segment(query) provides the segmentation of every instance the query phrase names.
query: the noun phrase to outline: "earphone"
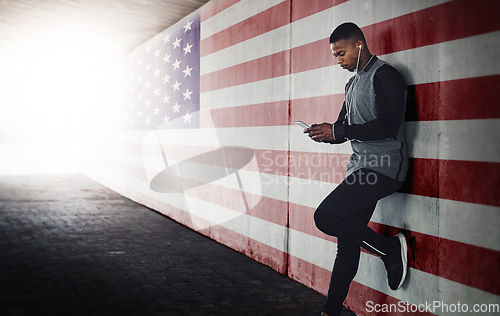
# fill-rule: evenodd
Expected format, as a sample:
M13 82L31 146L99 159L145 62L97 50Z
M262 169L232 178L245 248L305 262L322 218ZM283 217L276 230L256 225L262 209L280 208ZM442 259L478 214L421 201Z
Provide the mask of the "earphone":
M358 45L359 51L358 50L358 55L356 67L356 71L358 71L359 63L360 54L362 49L362 45Z

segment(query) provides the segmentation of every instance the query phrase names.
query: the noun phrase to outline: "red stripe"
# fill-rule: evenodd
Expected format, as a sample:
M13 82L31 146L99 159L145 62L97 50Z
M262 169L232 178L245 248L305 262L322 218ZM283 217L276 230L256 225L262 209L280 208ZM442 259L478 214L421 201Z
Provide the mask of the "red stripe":
M348 163L350 155L348 154L338 154L302 152L292 151L290 154L289 176L295 178L313 180L329 183L339 183L343 181L346 173L346 167Z
M349 0L293 0L292 3L292 20L293 22L309 16L322 11L343 3Z
M249 257L258 262L262 263L283 274L286 274L286 263L287 253L281 251L265 244L221 226L217 225L200 231L203 234Z
M288 277L310 288L311 288L324 295L327 295L329 285L331 276L331 271L329 271L292 255L288 255ZM332 258L332 267L333 263L334 258Z
M227 108L206 110L201 112L200 119L200 127L205 128L239 127L246 126L265 126L288 125L288 111L289 101L277 101L279 102L274 102Z
M227 157L226 161L222 161L221 154L216 154L217 148L194 146L170 145L165 145L168 159L182 160L203 165L209 165L224 168L239 169L248 171L285 176L288 174L288 155L287 151L271 150L253 149L245 147L220 147L224 150ZM256 164L245 164L245 162L255 157L247 157L249 150L255 156Z
M313 289L326 296L328 289L331 275L330 271L315 265L311 263L291 255L288 255L288 277ZM399 300L386 294L363 285L357 282L353 281L350 286L349 293L344 304L349 309L358 315L373 315L373 313L368 313L366 308L372 305L365 305L370 301L376 304L393 304L399 307L398 303L407 306ZM435 315L431 313L418 313L384 312L383 315ZM332 259L332 267L333 265L333 257Z
M342 3L343 3L349 0L296 0L292 2L292 21L296 21L319 12L325 10ZM213 0L208 2L202 7L201 12L201 22L202 22L217 14L221 12L240 1L241 0Z
M500 91L500 75L480 77L414 85L409 87L407 114L407 120L418 121L445 120L476 119L500 118L500 107L498 106L495 93L484 93L484 91Z
M486 15L472 4L473 10L464 12L467 19L474 27L455 27L444 33L439 25L455 25L456 17L447 13L448 11L459 12L469 8L470 4L466 1L454 1L381 22L364 28L369 45L373 44L372 53L387 54L404 50L476 35L500 29L494 11L488 11ZM288 74L288 54L291 54L291 72L295 73L330 66L336 63L331 54L328 40L324 39L314 42L281 52L201 76L201 91L203 92L271 78ZM227 36L228 40L224 41L223 38L213 38L215 42L225 42L218 50L236 44L239 39L247 39L259 34L251 28L250 31L244 31L245 25L237 24L235 30L228 28L229 34L218 33L213 36ZM419 35L414 37L409 36L405 30L418 24L418 29L414 30ZM267 15L261 16L259 14L249 19L269 19ZM435 21L431 23L415 24L415 21ZM483 2L493 2L500 9L500 2L487 0ZM205 42L212 38L208 38L202 41L202 50ZM276 9L279 5L261 13ZM269 30L264 22L262 28ZM206 55L214 52L206 50ZM398 38L397 42L390 37ZM399 37L407 39L399 41ZM284 18L281 22L277 23L285 23ZM368 36L373 39L369 41ZM380 40L381 38L390 40Z
M221 12L240 1L241 0L211 0L204 5L202 6L200 16L201 22L202 22Z
M291 55L292 73L297 73L309 70L332 66L337 64L336 60L333 56L330 47L329 38L324 39L299 46L295 47L291 49Z
M400 191L406 193L452 200L496 206L500 206L500 197L497 190L500 186L500 163L456 160L448 160L426 159L420 158L418 159L410 159L410 165L409 176L404 187Z
M372 53L385 54L462 38L499 30L498 15L500 11L500 2L496 0L485 0L472 2L468 0L457 0L421 10L416 13L408 14L365 27L363 31Z
M310 207L305 206L293 203L289 203L289 228L305 233L312 236L336 243L338 238L332 236L328 236L317 229L313 220L314 216L315 209ZM330 192L326 192L325 196Z
M500 118L500 107L496 106L497 101L495 93L484 93L484 91L500 91L500 75L491 75L493 76L477 77L413 85L408 87L408 98L406 114L406 121L460 120L465 119L487 119ZM291 100L290 107L290 118L287 124L284 114L288 109L288 101L275 102L208 110L201 115L201 126L206 127L237 127L260 126L275 126L291 124L296 120L301 120L308 123L334 122L337 118L344 100L344 93L340 94L321 96Z
M205 56L246 40L288 24L290 20L290 0L287 0L255 15L246 19L211 36L201 40L200 53L201 57Z
M173 168L177 168L181 174L183 170L188 170L193 167L182 163L186 162L199 164L200 166L207 165L225 168L239 169L249 171L271 174L286 176L288 173L288 154L286 151L254 149L243 147L226 146L218 148L212 147L181 145L163 144L164 152L168 160L181 161L170 166ZM155 158L161 158L159 151L156 144L145 144L145 150L150 150L159 156ZM122 153L141 155L143 149L136 147L129 150L122 148ZM255 156L257 164L249 163ZM226 159L222 158L225 154Z
M241 190L228 188L212 184L210 180L204 181L195 180L183 177L182 174L169 176L173 181L174 185L170 184L166 181L155 187L158 190L167 189L171 192L182 193L229 209L274 223L283 226L287 226L287 220L288 202L251 193ZM143 169L131 166L124 167L115 164L110 170L118 172L126 170L128 175L139 180L148 182L140 175L145 173ZM242 175L238 175L228 172L224 177L231 177L235 183L241 181ZM258 178L263 181L267 181L265 175ZM244 181L242 185L247 184ZM227 167L232 168L229 164ZM240 177L240 180L235 177Z
M500 75L487 76L429 83L408 86L408 99L406 113L406 121L415 121L452 120L481 119L489 119L500 118L500 108L497 104L496 95L492 93L484 93L484 91L500 91ZM337 118L344 100L344 94L336 94L316 97L291 100L291 121L302 120L309 123L334 122Z
M371 52L378 55L382 55L424 46L453 40L499 30L500 26L496 14L500 9L500 2L493 0L486 0L476 7L474 2L459 0L439 5L367 26L362 28ZM325 67L336 64L329 47L329 37L321 40L293 48L291 53L292 57L293 73ZM457 27L456 21L460 21L461 27ZM450 14L451 11L458 15Z
M173 164L169 162L169 160L184 161L198 163L202 163L217 166L226 167L222 161L222 153L219 147L180 145L161 143L161 147L169 165ZM134 147L130 149L125 148L121 150L125 153L140 155L144 155L147 153L152 153L160 155L160 147L159 143L145 143L139 148L134 146Z
M327 122L332 123L336 121L343 104L344 98L344 94L337 94L333 95L330 95L306 98L296 99L291 100L291 124L295 121L300 120L310 124L316 123Z
M437 159L428 159L423 158L419 159L410 159L408 173L405 183L400 190L400 192L436 198L440 198L439 166L441 162ZM465 178L461 178L464 186L469 187L467 181L464 181ZM460 170L456 170L456 176L461 177ZM474 188L477 190L481 190L481 188ZM468 198L463 196L462 196L462 198Z
M500 206L500 197L497 192L500 185L500 163L437 159L412 158L406 182L400 192L417 195L495 206ZM347 161L347 155L303 152L290 152L290 160L298 162L290 165L289 176L338 184L345 173L345 168Z
M407 231L407 236L409 247L408 259L410 267L447 279L498 295L500 295L500 283L490 281L500 279L500 252L493 250L447 239L434 237L430 235ZM385 225L371 222L369 226L379 233L384 233L388 235L394 235L399 229Z
M500 206L500 196L497 191L500 187L500 163L469 161L447 160L439 160L439 198L450 199L496 206Z
M420 120L456 119L467 118L485 118L500 117L500 108L491 106L495 102L493 94L483 93L483 91L497 91L500 87L500 75L490 75L492 76L477 77L420 84L409 86L409 103L408 110L415 112L415 116ZM281 52L245 63L201 76L201 85L204 92L272 78L286 74L288 58L286 52ZM307 48L303 52L293 51L292 58L300 58L294 54L299 54L302 60L320 60L326 58L325 55L330 55L329 50ZM292 67L292 73L296 73L301 71L310 70L310 65L304 62L293 62ZM329 106L330 104L322 102L318 106ZM328 64L321 66L329 66L334 64L333 60ZM417 105L425 104L425 108Z
M495 294L500 296L500 284L489 280L500 278L500 252L451 240L412 231L406 231L409 247L408 259L410 267L434 275ZM308 207L290 203L289 214L290 228L304 233L336 243L335 237L325 235L316 228L313 219L315 209ZM392 236L399 232L399 228L377 223L370 222L369 226L377 232L387 236ZM482 260L476 260L470 258L482 258Z
M225 147L230 159L225 166L215 148L211 154L206 153L213 149L196 146L165 145L164 147L168 155L167 159L189 159L189 162L256 171L264 174L287 175L294 178L315 180L330 183L340 183L345 175L345 168L349 155L293 151L289 153L285 151L230 147ZM439 159L410 158L410 162L407 179L400 192L409 194L481 204L496 206L500 206L500 197L497 193L500 182L500 163ZM241 158L250 154L255 155L256 165L241 166ZM199 156L193 159L194 154Z
M438 43L494 31L500 28L495 15L500 9L500 3L495 0L485 0L475 3L465 0L456 0L397 17L371 25L362 27L372 52L378 54L388 54L394 52ZM201 44L201 57L207 55L285 25L289 23L290 2L286 1L249 18L229 28L203 40ZM328 37L324 39L307 45L311 45L309 51L316 57L312 59L303 59L300 54L291 54L296 56L298 60L292 60L292 64L301 65L306 65L308 60L313 63L306 69L296 71L301 71L323 67L333 63L329 49ZM344 2L343 0L319 1L303 1L294 1L292 15L294 21L316 13ZM318 46L322 50L326 48L325 58L318 58ZM465 27L456 27L456 20ZM296 48L299 52L305 48Z
M200 92L205 92L224 88L272 78L286 75L290 72L289 51L288 50L270 55L247 62L243 63L217 71L200 76Z
M183 192L184 194L195 197L214 204L252 216L259 218L272 223L280 225L284 227L287 225L287 202L238 190L231 189L206 183Z

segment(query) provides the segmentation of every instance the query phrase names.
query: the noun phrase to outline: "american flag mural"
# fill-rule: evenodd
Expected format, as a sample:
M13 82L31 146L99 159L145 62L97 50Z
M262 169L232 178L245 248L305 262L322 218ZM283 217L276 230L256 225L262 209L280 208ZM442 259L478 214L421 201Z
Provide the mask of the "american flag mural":
M117 69L121 76L117 78L118 82L122 119L122 125L123 129L148 130L178 128L199 128L199 115L200 104L199 100L200 60L200 26L199 15L195 14L186 19L184 24L163 32L129 54L119 65Z
M500 304L500 141L500 113L496 93L500 88L500 38L500 1L396 0L212 0L199 10L134 50L116 66L118 84L104 106L111 106L119 113L110 117L119 122L120 129L99 137L88 160L88 174L121 194L150 207L324 294L327 290L336 250L336 239L322 234L314 225L313 212L323 198L343 180L347 161L351 151L349 142L338 146L312 142L293 121L300 120L309 123L334 122L344 100L344 88L351 74L336 66L329 47L328 37L336 26L347 21L356 22L364 31L370 51L397 68L407 80L409 93L406 120L410 159L410 171L405 185L400 191L380 201L369 225L379 232L392 235L403 229L409 241L409 275L399 292L388 289L383 262L367 252L362 252L360 266L345 305L359 315L369 314L367 302L414 306L405 310L426 314L454 314L459 303L473 315L472 308ZM398 309L380 314L404 314Z

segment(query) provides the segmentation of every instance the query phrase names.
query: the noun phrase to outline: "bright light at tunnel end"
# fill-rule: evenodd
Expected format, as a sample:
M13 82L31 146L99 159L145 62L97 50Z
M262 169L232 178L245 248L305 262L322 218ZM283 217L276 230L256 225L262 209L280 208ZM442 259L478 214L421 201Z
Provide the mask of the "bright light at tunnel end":
M3 90L0 94L0 174L71 172L79 172L81 150L90 137L100 133L105 127L105 109L101 109L95 92L99 87L101 78L98 73L106 67L106 63L117 50L103 34L61 27L54 31L40 34L15 46L7 53L3 53L0 65L0 84Z

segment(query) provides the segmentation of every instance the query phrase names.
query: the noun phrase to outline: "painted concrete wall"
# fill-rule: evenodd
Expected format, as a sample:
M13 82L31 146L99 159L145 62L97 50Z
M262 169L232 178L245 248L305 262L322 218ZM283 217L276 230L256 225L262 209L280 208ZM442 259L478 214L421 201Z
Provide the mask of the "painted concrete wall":
M427 312L446 315L460 308L490 308L486 304L500 304L500 201L498 197L500 164L499 121L500 114L496 96L500 83L498 1L369 1L299 0L213 1L131 53L132 68L125 71L135 82L126 91L146 95L149 88L138 78L164 78L175 71L174 60L165 61L166 55L175 53L174 41L180 39L180 50L187 44L199 45L200 100L195 127L183 128L184 113L178 113L176 129L169 126L123 128L101 135L90 147L88 174L111 188L259 261L322 293L326 293L336 250L336 239L323 234L314 227L313 212L322 199L342 181L351 150L348 143L334 146L311 142L292 121L301 120L309 123L334 122L343 101L344 86L351 74L337 67L329 49L328 36L337 25L348 20L357 23L364 31L371 51L400 70L407 82L409 94L406 121L410 158L410 171L405 186L398 192L380 201L370 224L378 232L391 235L401 230L408 236L410 268L408 279L399 291L391 291L387 286L383 263L377 258L363 251L358 272L345 305L360 315L367 314L375 304L392 304L412 310L432 306ZM126 107L146 112L156 106L161 109L175 106L164 100L164 95L176 93L174 83L162 79L161 93L151 95L151 100L128 100ZM103 106L122 113L124 102L117 102L123 90L114 90ZM199 42L190 42L182 36L191 31L183 27L199 18ZM143 70L149 59L153 66Z

